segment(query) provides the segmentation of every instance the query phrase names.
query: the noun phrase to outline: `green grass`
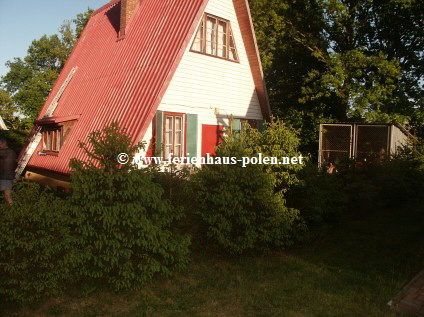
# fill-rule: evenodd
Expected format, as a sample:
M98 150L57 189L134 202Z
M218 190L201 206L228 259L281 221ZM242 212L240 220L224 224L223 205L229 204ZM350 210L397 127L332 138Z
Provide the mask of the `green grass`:
M347 220L324 238L305 246L287 251L275 252L255 257L241 257L229 259L202 249L194 253L192 263L188 270L171 279L159 279L137 291L116 294L97 291L88 296L66 296L47 301L39 307L33 307L10 314L10 316L87 316L225 316L407 316L391 311L386 304L416 273L424 268L424 213L417 210L381 211Z

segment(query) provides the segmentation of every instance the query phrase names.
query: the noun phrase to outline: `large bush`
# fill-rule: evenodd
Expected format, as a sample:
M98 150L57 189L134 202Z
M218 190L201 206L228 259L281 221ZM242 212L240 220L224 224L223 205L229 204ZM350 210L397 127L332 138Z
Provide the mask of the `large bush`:
M371 180L378 189L378 194L377 198L382 206L397 207L417 205L422 205L424 201L424 196L420 193L424 193L424 169L422 169L423 163L414 157L397 157L381 164L375 164L368 166L361 172L367 179Z
M23 182L14 187L14 204L10 206L1 205L0 220L0 295L7 300L17 302L31 302L45 295L50 295L58 293L74 277L73 270L79 265L74 247L74 242L70 230L70 219L62 199L32 183Z
M287 199L288 205L300 210L300 217L304 220L308 230L307 234L299 238L302 240L307 240L323 234L340 220L341 216L346 212L348 204L349 197L346 192L343 180L338 173L334 174L323 173L318 167L316 163L308 163L298 176L301 181L290 190L287 194Z
M309 234L305 238L311 238L323 234L340 219L345 212L354 215L363 215L383 208L404 208L422 205L424 198L420 193L424 192L424 165L420 153L414 153L407 151L387 161L378 162L356 166L348 162L338 165L338 172L334 174L327 174L311 164L297 175L301 181L287 193L288 205L300 210L300 215L307 225Z
M264 131L261 132L248 126L240 133L236 133L239 137L238 142L227 142L223 144L227 148L226 152L237 152L237 148L240 144L243 148L243 154L246 156L254 156L260 153L265 157L276 157L281 159L283 157L298 157L302 155L299 149L300 140L295 130L280 120L273 119L269 122L265 123ZM269 164L262 166L265 172L272 177L275 192L280 191L284 193L292 186L300 182L297 175L302 169L304 164ZM304 163L307 158L303 158Z
M150 173L137 169L130 164L123 166L118 165L116 159L118 153L125 152L130 155L139 149L141 145L131 146L131 139L115 123L101 131L90 133L89 140L90 145L80 144L93 160L86 162L71 160L71 174L73 194L71 200L73 214L76 224L76 232L80 237L81 249L85 258L85 264L81 269L82 276L105 281L116 290L136 287L149 280L156 274L169 275L175 269L183 267L188 261L189 237L176 234L171 229L172 222L182 216L181 210L172 206L170 202L163 198L163 189L152 181Z
M264 165L257 165L249 164L244 167L238 161L237 164L206 165L196 174L192 177L197 203L197 210L205 224L207 236L220 247L232 253L241 253L253 250L259 250L275 246L283 247L292 244L294 235L301 226L297 210L286 207L282 192L285 190L281 185L293 182L293 177L290 172ZM255 130L247 129L237 133L229 133L217 150L217 157L246 157L256 155L263 149L267 149L264 155L281 156L292 152L284 148L284 140L275 140L275 146L272 145L272 139L268 139ZM264 140L268 141L262 146L252 141ZM272 136L278 131L268 131L267 136ZM283 125L275 125L274 128L285 129ZM292 144L288 143L289 150Z

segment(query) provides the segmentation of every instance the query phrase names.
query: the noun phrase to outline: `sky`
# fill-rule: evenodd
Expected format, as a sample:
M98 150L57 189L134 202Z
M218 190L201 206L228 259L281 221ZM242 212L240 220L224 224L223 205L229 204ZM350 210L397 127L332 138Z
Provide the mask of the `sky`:
M29 46L34 39L38 39L45 34L50 35L57 34L60 26L65 20L71 20L75 18L78 13L85 12L89 7L95 10L111 0L41 0L37 1L23 0L0 0L0 76L6 75L8 69L5 65L6 61L11 60L15 57L25 57Z

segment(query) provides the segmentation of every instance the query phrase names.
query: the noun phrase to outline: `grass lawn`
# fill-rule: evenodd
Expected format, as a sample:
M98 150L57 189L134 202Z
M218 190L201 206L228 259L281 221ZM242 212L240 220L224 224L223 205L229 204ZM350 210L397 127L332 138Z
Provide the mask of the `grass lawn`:
M80 317L109 316L304 316L407 316L390 310L386 303L417 273L424 268L424 211L404 210L376 212L346 221L325 237L307 246L283 252L275 252L256 257L223 258L208 251L197 251L188 270L169 280L162 279L145 286L142 290L117 294L95 291L88 295L66 296L46 301L43 305L7 314L7 316L76 316Z

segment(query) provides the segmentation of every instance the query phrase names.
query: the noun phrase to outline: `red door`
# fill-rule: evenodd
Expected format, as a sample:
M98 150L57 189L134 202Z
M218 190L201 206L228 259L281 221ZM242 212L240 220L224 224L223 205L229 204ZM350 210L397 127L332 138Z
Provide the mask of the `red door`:
M222 141L222 138L224 126L216 125L209 125L203 124L202 127L202 156L205 157L207 152L208 153L212 156L212 155L216 155L216 151L215 148L218 144L218 143Z

